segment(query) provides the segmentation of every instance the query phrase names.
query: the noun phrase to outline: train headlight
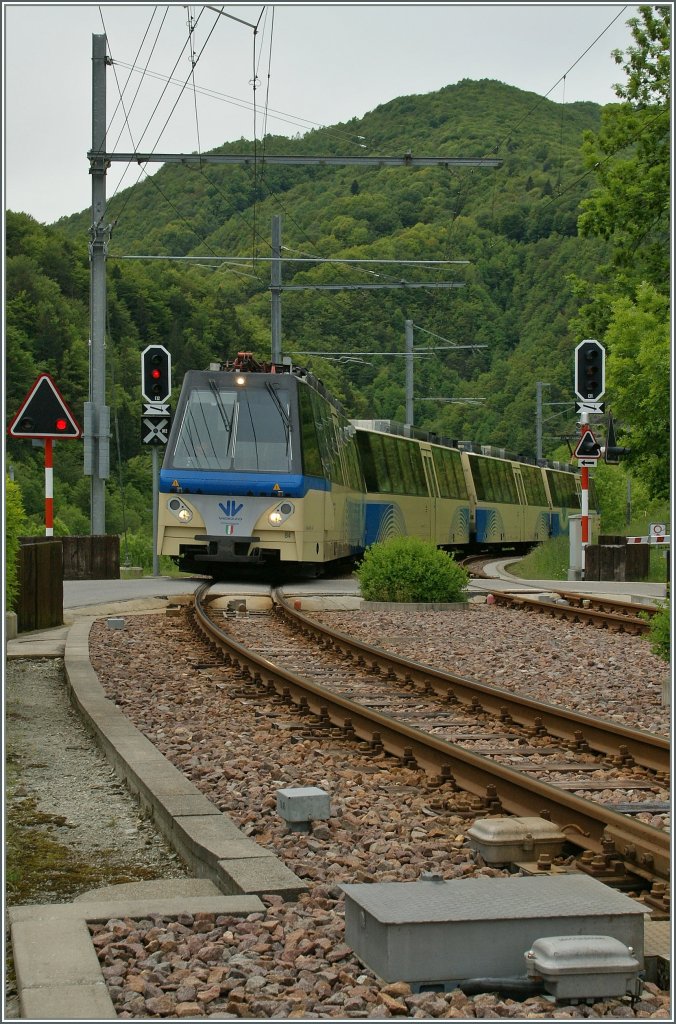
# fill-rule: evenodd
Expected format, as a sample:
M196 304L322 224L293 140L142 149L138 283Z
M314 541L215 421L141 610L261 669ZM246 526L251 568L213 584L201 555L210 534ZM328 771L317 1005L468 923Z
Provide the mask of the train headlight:
M288 501L284 501L269 513L268 520L271 526L278 527L288 519L294 513L294 507L292 503Z
M168 508L177 519L182 523L189 523L193 517L193 512L181 499L174 497L168 501Z

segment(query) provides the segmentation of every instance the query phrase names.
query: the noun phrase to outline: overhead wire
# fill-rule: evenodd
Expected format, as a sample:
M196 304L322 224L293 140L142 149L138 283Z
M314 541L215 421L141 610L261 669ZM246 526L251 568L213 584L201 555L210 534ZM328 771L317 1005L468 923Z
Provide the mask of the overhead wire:
M321 130L330 136L349 141L362 140L366 137L351 133L283 111L268 106L267 117L271 120L278 120L304 130ZM197 85L196 90L199 94L241 109L251 110L252 105L250 101L224 93L208 87ZM182 80L166 76L154 71L141 71L135 65L116 59L112 62L121 67L143 74L147 77L154 78L170 85L182 85Z
M507 133L497 140L496 145L484 153L484 157L496 155L517 129L524 121L528 120L539 106L570 73L600 40L612 26L623 14L628 8L624 6L577 58L565 72L556 81L544 95L539 97L518 120L509 124ZM476 172L474 167L463 180L465 193L469 187ZM497 182L495 182L492 208L494 212L495 191L497 187ZM460 172L451 170L451 175L455 176ZM462 188L459 192L459 199L463 190Z

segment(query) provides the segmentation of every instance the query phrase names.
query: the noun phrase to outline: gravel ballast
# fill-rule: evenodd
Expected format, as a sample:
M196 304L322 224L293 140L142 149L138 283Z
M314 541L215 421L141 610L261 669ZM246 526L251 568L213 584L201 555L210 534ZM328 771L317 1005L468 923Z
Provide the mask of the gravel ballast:
M107 630L105 620L95 622L90 637L91 660L107 693L138 728L213 802L236 821L243 832L271 850L311 886L296 904L265 896L266 912L241 919L206 914L114 920L90 929L119 1018L375 1019L397 1017L424 1019L563 1019L585 1017L670 1019L669 995L649 983L633 1007L628 997L579 1006L557 1006L540 996L521 1001L490 993L468 997L461 992L413 994L406 983L384 984L344 944L344 904L340 883L415 880L426 872L448 879L507 875L500 869L486 866L464 839L473 817L456 812L462 801L450 791L432 789L423 774L328 730L318 731L313 719L305 719L228 668L194 637L183 617L128 616L124 630ZM405 655L535 697L541 692L550 701L668 735L669 714L659 698L667 666L652 655L647 640L569 624L478 603L461 617L441 612L333 612L314 615L338 629ZM308 834L289 833L276 812L276 790L292 786L318 786L330 793L332 816ZM91 789L89 769L72 765L71 788Z
M95 623L91 636L92 661L106 692L150 739L214 803L233 817L243 832L273 851L312 888L293 905L267 896L267 911L242 921L214 918L107 922L94 937L119 1016L218 1016L268 1019L315 1018L471 1018L669 1017L668 996L649 984L634 1007L628 998L583 1006L556 1007L542 996L519 1002L490 993L469 997L460 992L413 994L407 984L385 985L344 944L344 905L340 883L413 880L428 872L449 879L508 875L503 869L487 867L464 839L473 817L457 812L463 801L449 791L431 789L424 775L328 730L323 731L219 661L194 637L183 618L168 619L160 630L157 619L138 617L113 638L103 623ZM644 639L577 628L489 605L475 605L461 621L442 612L348 612L316 614L342 630L416 657L483 680L493 671L500 685L536 696L535 690L585 708L665 733L668 716L660 701L663 664L653 657ZM308 834L290 833L276 812L276 790L294 786L317 786L330 793L332 816Z

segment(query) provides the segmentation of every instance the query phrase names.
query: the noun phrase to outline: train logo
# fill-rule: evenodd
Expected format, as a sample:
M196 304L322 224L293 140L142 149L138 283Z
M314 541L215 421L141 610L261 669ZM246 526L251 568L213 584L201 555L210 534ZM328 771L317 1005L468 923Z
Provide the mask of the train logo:
M243 508L243 503L238 503L233 500L229 500L224 504L219 501L219 507L227 518L235 518Z

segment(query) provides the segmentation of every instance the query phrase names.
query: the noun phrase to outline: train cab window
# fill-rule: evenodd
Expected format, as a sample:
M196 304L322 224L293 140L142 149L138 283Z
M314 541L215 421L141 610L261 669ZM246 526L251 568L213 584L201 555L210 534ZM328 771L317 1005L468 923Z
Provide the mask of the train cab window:
M227 471L231 470L289 472L292 459L292 439L288 389L282 387L234 389L230 386L221 387L211 380L208 387L194 388L189 394L183 410L173 449L169 454L172 467L182 469Z

